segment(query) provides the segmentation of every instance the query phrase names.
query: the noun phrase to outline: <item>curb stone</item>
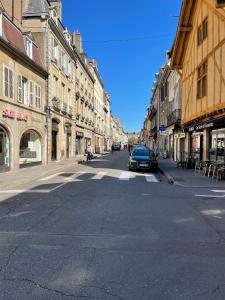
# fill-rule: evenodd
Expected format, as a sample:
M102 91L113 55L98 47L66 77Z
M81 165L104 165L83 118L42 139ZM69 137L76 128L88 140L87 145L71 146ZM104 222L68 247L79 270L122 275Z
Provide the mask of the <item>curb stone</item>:
M173 177L166 172L161 168L160 169L160 165L158 168L161 173L165 176L168 182L172 185L176 184L175 183L175 181Z

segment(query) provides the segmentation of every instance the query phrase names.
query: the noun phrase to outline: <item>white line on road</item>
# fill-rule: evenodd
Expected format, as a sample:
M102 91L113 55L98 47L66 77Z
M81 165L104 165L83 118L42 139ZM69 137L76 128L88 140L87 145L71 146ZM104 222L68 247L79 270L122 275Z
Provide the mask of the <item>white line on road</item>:
M108 173L104 172L98 172L98 173L90 179L94 180L100 180Z
M225 190L211 190L212 192L219 193L225 193Z
M152 174L149 174L145 175L145 177L147 182L151 182L158 183L159 182L156 177Z
M62 172L58 173L56 173L46 177L39 179L39 181L46 181L50 179L54 178L64 173Z
M130 172L125 171L127 172L122 172L120 175L119 180L125 180L129 181L130 177Z
M195 194L195 197L210 198L225 198L225 195L201 195Z
M47 189L49 190L28 190L22 189L20 190L4 190L0 191L0 194L13 194L28 193L48 193L52 190Z

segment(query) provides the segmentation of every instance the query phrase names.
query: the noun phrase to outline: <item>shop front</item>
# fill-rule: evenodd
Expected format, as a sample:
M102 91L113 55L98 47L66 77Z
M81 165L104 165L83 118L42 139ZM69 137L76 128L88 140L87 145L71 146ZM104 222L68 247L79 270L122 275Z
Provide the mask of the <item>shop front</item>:
M214 120L197 125L193 125L190 127L186 128L186 130L189 134L190 142L189 152L191 157L197 160L208 160L212 161L225 163L225 153L224 149L225 145L225 117Z
M84 138L84 133L81 131L77 131L76 134L76 155L80 155L85 153L81 153L83 152L83 146L82 146Z
M1 172L18 169L18 168L27 167L45 162L45 147L44 149L45 141L44 143L45 129L44 124L45 118L43 114L33 111L32 112L24 108L18 108L8 104L8 105L0 102L0 108L2 119L0 126L0 170Z
M220 128L222 129L217 129L210 131L209 142L209 157L210 161L216 161L225 163L225 153L224 149L225 145L225 128Z
M72 129L72 125L70 123L66 123L65 125L66 141L66 158L70 158L71 156L71 141Z
M51 141L51 160L57 160L57 153L58 137L59 125L58 120L57 122L54 118L52 121Z
M9 143L9 136L7 131L4 127L0 125L0 172L2 172L8 170L10 167L10 163L9 156L10 158L9 148L10 150Z
M90 145L92 148L92 136L89 132L85 132L84 145L85 149L84 147L85 150L85 152Z
M185 151L185 140L186 134L184 132L176 131L174 133L174 161L183 161L187 159L188 155Z
M30 165L41 164L42 162L42 144L40 135L34 130L26 130L28 131L24 132L22 136L20 141L19 156L19 161L20 167L24 167Z

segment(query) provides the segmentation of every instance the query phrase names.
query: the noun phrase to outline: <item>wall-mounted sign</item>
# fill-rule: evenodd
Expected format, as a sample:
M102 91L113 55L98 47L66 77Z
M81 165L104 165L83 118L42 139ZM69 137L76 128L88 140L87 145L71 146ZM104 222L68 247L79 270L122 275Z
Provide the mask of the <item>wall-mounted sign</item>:
M28 115L21 113L16 113L15 111L11 111L11 110L6 109L2 112L2 116L6 118L15 119L17 119L19 121L23 121L27 122L28 120Z
M77 137L79 137L83 138L84 137L84 133L82 132L77 131L76 134Z

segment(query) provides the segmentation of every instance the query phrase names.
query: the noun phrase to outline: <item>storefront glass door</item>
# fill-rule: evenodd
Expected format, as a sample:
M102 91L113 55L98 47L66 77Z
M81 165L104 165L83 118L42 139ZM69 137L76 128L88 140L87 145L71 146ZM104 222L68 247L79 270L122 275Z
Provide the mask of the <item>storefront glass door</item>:
M203 133L193 133L191 139L191 157L198 160L202 160L203 158Z
M213 130L210 134L210 160L213 161L223 162L224 164L225 159L224 154L225 156L224 146L225 148L225 129L219 129L217 130Z
M52 131L52 160L56 160L57 158L57 131Z
M3 170L4 170L9 167L9 139L5 129L4 128L0 126L0 171Z
M71 136L70 134L67 134L66 143L66 157L69 158L70 156L70 150Z
M5 142L4 133L2 132L0 132L0 167L4 165L5 161L5 153L4 155L5 151Z

